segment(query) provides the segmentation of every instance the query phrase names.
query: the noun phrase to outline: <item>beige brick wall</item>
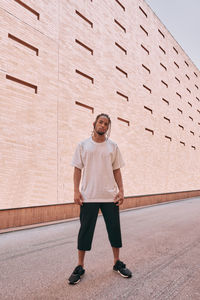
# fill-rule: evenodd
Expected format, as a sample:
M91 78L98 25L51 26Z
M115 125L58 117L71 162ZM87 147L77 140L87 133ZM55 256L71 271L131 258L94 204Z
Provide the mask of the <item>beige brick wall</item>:
M9 208L73 202L71 158L77 143L91 134L93 120L98 113L105 112L110 114L112 121L111 139L118 143L127 166L122 170L126 196L196 190L199 189L200 117L200 73L193 63L144 1L137 0L101 1L83 0L55 1L51 0L29 1L2 0L0 4L1 27L0 32L0 82L1 92L0 113L1 143L0 160L0 208Z

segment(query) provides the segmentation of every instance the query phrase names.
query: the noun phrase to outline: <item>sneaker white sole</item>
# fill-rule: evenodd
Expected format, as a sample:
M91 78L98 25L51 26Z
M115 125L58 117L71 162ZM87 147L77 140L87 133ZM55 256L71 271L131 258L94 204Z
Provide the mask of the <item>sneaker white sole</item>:
M74 285L80 282L81 280L80 278L79 280L73 283L69 281L67 282L71 285Z
M118 270L113 270L114 272L119 273L122 277L127 278L129 278L131 276L127 276L119 272L121 271Z

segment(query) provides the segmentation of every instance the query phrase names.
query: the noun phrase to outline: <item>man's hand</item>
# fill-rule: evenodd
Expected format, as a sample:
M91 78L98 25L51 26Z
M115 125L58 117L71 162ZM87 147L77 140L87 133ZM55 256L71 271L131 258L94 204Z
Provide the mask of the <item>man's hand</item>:
M114 204L115 202L117 206L121 205L123 203L124 199L124 195L122 191L119 191L115 197L114 200Z
M83 199L82 194L78 191L76 192L74 192L74 203L82 206L83 204Z

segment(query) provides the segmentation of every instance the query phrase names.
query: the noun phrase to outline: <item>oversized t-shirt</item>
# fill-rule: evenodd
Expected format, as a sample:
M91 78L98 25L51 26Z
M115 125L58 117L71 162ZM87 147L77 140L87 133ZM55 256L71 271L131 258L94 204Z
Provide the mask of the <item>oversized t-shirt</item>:
M108 139L103 142L99 143L93 141L92 136L78 144L72 160L72 166L76 167L83 170L81 186L81 193L85 202L113 202L114 198L117 193L117 185L112 171L123 167L124 163L119 149L116 143Z

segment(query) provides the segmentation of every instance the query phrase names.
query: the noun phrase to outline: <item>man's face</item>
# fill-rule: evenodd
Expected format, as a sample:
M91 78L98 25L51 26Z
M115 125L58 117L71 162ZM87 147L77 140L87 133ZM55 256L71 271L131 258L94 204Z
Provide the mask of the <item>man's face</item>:
M100 135L104 135L107 131L109 126L109 121L106 117L102 116L100 117L99 117L96 123L96 126L94 122L94 129L96 132L97 133Z

